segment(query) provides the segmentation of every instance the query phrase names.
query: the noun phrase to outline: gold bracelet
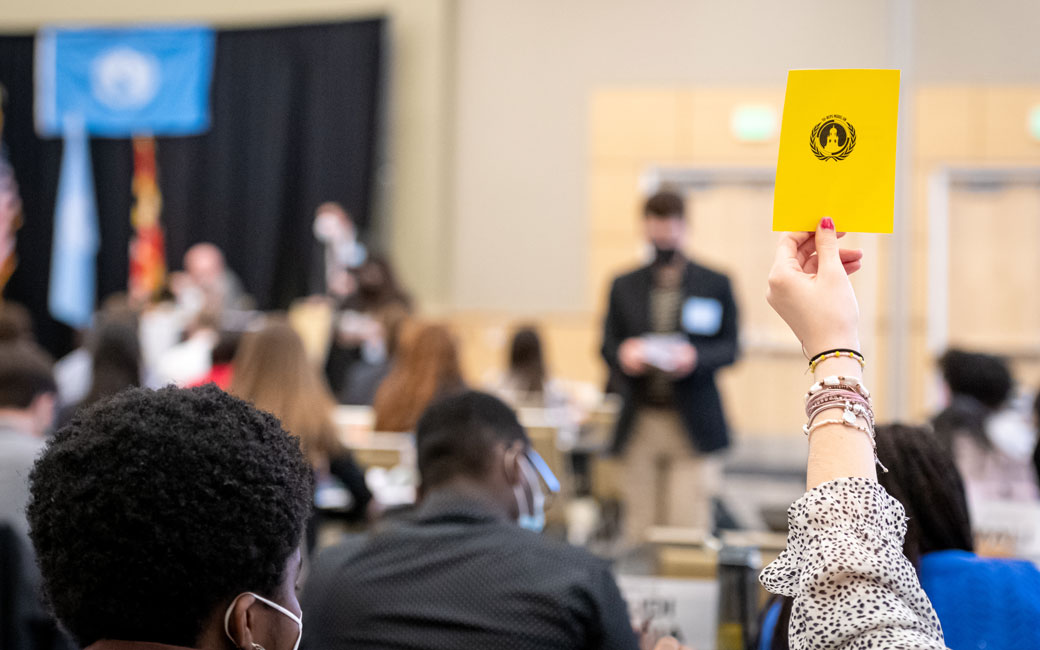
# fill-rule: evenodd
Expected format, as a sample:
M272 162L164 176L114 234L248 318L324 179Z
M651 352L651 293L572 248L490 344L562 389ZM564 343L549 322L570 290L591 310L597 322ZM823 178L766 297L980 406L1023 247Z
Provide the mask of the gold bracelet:
M860 354L852 350L834 350L819 354L812 358L809 363L809 372L814 372L817 366L826 359L833 358L851 358L856 360L862 369L865 369L865 358Z

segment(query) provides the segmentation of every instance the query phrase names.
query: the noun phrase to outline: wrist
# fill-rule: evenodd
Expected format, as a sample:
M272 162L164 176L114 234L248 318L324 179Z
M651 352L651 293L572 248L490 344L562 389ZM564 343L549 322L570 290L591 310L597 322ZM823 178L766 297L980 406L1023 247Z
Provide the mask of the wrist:
M849 377L853 377L861 379L863 375L863 368L856 359L848 357L829 357L820 361L816 366L814 372L814 378L818 381L825 377L837 375Z
M849 349L859 351L861 350L858 334L854 333L849 334L807 339L803 347L806 355L811 359L820 354L829 350L844 349Z

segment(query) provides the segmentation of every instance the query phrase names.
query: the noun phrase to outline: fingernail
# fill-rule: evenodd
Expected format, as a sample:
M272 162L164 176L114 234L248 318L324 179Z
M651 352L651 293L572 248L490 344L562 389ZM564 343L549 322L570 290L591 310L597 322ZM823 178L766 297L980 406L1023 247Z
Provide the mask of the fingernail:
M835 226L832 218L828 217L824 217L821 221L820 225L822 229L829 230L834 230Z

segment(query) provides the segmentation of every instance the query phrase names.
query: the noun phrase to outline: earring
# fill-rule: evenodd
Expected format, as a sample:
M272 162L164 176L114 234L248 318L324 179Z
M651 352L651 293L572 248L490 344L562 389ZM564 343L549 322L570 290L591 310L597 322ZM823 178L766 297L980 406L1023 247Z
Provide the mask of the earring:
M253 650L265 650L265 648L259 644L254 642L252 645Z

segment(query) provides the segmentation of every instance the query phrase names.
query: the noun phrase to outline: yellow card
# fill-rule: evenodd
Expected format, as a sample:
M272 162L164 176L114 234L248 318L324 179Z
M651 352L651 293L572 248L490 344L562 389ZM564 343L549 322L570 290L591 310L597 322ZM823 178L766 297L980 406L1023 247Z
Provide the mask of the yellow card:
M887 233L893 230L895 163L900 70L845 69L841 70L793 70L789 72L784 107L774 196L773 231L813 231L821 218L831 216L838 231Z

